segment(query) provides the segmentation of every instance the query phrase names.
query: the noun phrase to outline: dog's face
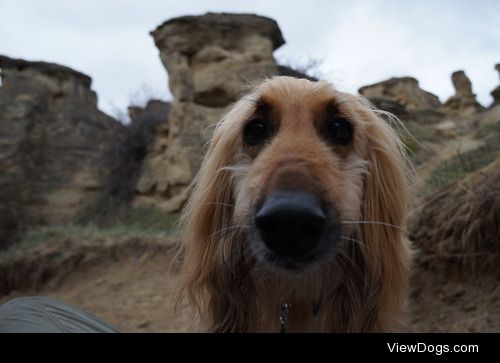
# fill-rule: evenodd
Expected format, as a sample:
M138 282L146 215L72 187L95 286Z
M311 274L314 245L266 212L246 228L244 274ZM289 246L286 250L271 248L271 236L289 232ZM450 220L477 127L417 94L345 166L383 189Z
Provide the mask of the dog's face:
M366 173L366 144L365 127L359 101L354 97L335 91L329 84L278 78L263 84L255 94L253 111L239 123L239 142L235 143L235 165L239 167L239 173L234 184L236 223L247 226L247 241L256 259L273 267L296 271L334 259L342 239L347 239L349 226L342 222L356 220L360 215L364 174Z
M292 299L296 310L302 305L303 315L293 317L301 330L311 322L308 305L321 298L324 303L322 331L386 331L398 326L408 290L409 246L404 234L405 202L405 156L399 137L389 125L361 98L336 91L330 84L285 77L277 77L265 81L251 93L241 99L217 125L183 214L185 250L182 287L212 331L274 331L277 315L284 299Z

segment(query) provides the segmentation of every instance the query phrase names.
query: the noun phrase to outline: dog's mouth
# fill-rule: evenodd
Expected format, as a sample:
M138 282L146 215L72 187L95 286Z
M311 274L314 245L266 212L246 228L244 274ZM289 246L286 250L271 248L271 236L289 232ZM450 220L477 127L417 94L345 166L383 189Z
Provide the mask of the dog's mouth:
M256 258L273 266L291 271L300 271L307 268L332 259L337 251L338 240L340 235L340 224L334 221L338 220L334 207L322 202L318 197L307 193L291 191L275 193L266 199L256 208L253 225L249 230L249 242L253 253Z

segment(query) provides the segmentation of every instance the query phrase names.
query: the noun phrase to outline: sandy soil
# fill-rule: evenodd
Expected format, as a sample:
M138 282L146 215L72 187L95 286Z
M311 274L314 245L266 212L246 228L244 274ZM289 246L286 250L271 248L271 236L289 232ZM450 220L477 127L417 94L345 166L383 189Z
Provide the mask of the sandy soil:
M177 313L174 308L174 299L177 276L169 267L171 256L146 256L132 256L109 265L104 264L78 271L68 277L64 284L57 288L39 291L40 294L57 298L83 308L100 317L110 323L121 331L130 332L182 332L189 331L194 321L193 313L185 306Z
M412 293L410 309L411 329L416 332L500 332L500 275L495 276L487 275L464 278L445 276L429 271L420 270L415 274L412 286Z
M192 330L195 320L188 306L182 305L180 311L176 312L174 308L174 298L177 275L170 267L171 255L158 255L142 254L141 256L133 255L125 257L117 261L84 267L75 271L62 280L58 279L57 286L50 282L40 290L30 292L14 293L0 299L3 302L15 296L35 294L59 299L88 311L111 324L121 331L128 332L183 332Z

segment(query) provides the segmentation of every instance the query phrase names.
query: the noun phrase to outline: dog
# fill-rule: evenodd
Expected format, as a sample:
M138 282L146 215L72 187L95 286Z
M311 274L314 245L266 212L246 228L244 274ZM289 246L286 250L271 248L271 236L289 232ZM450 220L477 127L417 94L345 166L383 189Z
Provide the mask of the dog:
M192 185L191 192L182 215L183 237L183 256L181 290L198 312L205 330L215 332L397 332L404 327L412 249L405 233L406 192L408 183L405 150L397 134L384 118L363 98L338 91L328 82L285 77L274 77L264 81L250 93L240 99L216 126L205 157Z

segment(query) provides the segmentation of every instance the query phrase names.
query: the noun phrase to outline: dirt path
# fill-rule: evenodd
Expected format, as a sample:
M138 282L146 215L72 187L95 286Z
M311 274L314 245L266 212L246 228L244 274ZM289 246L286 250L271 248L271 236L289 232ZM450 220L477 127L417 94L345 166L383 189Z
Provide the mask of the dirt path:
M111 263L104 263L79 269L71 274L57 287L47 286L35 294L57 298L83 308L125 332L179 332L194 331L195 321L192 313L186 305L180 313L173 310L173 295L178 276L169 269L170 256L160 255L144 255L127 257ZM440 277L428 271L417 271L412 286L413 293L410 308L411 331L424 332L474 332L500 331L500 298L499 277L483 277L466 281Z
M457 278L441 276L430 271L417 271L412 285L413 290L410 308L412 330L416 332L500 332L500 276L485 275L466 278Z
M181 312L175 312L173 306L174 291L177 281L177 275L170 270L169 266L171 259L170 255L161 255L153 256L146 254L141 256L130 256L114 262L85 267L74 272L64 279L59 287L50 287L50 283L45 287L33 294L56 298L77 306L94 314L124 332L183 332L192 330L194 322L193 315L188 307L184 305ZM11 294L2 301L22 294Z

